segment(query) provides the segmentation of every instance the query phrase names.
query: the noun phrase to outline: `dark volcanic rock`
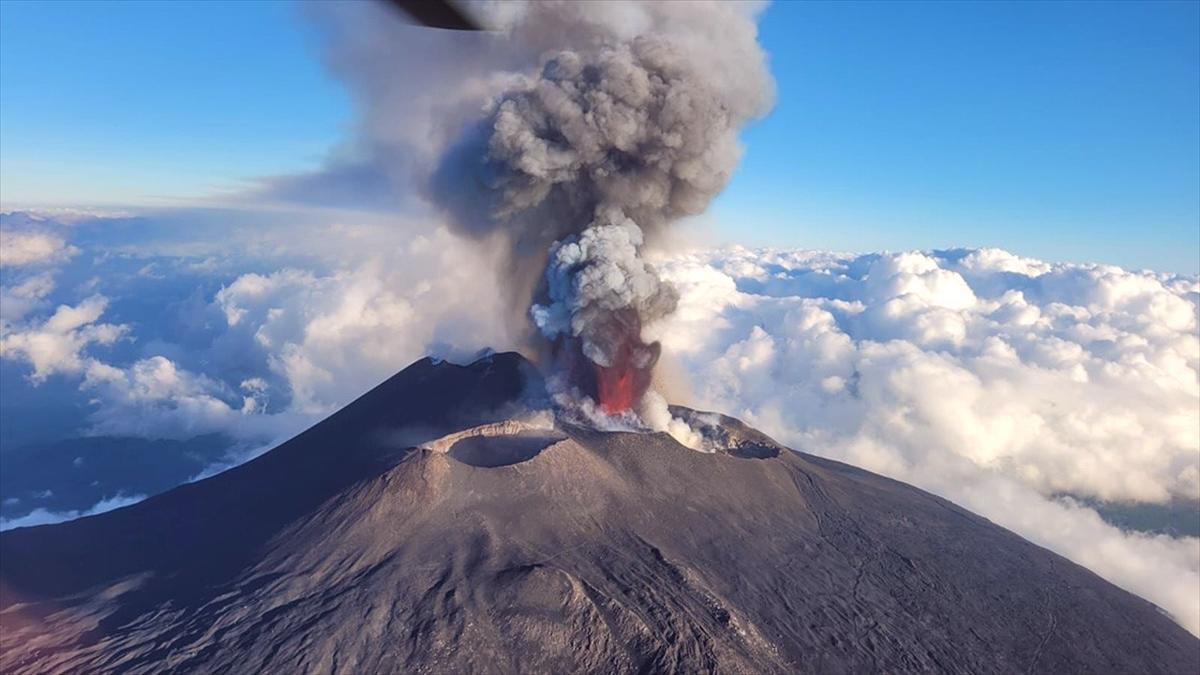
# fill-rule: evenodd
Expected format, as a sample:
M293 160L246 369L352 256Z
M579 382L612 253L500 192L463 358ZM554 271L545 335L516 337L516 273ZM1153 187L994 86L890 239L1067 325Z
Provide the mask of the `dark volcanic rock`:
M59 525L0 533L0 671L10 673L79 672L549 672L592 671L850 672L927 670L961 672L1200 672L1200 642L1153 606L1068 561L933 495L849 466L786 450L730 417L696 416L728 450L709 455L688 450L662 434L607 433L562 424L556 431L463 439L447 452L415 447L451 431L509 418L537 378L519 355L500 354L467 367L420 361L332 417L253 462L118 511Z

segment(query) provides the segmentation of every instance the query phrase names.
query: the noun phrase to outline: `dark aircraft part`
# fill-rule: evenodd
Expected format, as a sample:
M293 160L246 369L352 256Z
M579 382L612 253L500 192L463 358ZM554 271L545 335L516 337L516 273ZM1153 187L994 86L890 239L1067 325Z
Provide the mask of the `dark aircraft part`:
M482 27L458 7L456 3L451 0L385 0L389 4L400 10L420 24L428 27L453 30L462 30L473 31L482 30Z

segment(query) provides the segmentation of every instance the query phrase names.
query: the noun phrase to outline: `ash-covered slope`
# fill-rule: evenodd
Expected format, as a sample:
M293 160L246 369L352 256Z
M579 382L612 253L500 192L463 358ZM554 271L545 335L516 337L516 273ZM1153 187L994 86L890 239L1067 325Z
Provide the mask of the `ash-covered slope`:
M664 434L608 433L521 416L521 398L540 386L533 369L516 354L499 354L466 367L420 361L314 428L247 465L118 511L59 525L0 533L0 671L7 673L84 672L527 672L602 671L843 672L926 670L962 672L1198 672L1200 642L1150 604L985 520L917 489L838 463L791 452L734 420L677 409L729 450L709 455L686 449ZM442 443L433 439L468 430Z

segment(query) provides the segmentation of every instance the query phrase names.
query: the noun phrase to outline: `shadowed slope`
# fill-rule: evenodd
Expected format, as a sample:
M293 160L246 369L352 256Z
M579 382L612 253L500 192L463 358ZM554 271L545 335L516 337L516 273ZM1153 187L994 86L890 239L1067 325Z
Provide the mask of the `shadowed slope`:
M541 383L532 367L517 354L507 353L481 360L466 367L423 358L322 422L266 454L208 480L182 486L128 508L51 527L16 529L1 535L0 607L26 597L51 597L73 593L98 583L149 569L161 575L200 575L207 584L238 570L244 556L293 521L357 481L382 473L402 459L410 447L459 426L502 419L530 385L535 392Z
M937 497L852 467L788 451L733 419L703 415L728 441L729 450L711 455L688 450L664 434L607 433L568 425L535 438L470 436L467 450L406 449L449 431L503 418L533 378L519 356L498 355L468 368L420 361L326 421L250 464L126 509L67 524L1 534L4 631L0 667L6 672L88 671L385 672L609 671L840 672L931 670L958 672L1195 672L1200 669L1200 642L1151 606L1079 567Z

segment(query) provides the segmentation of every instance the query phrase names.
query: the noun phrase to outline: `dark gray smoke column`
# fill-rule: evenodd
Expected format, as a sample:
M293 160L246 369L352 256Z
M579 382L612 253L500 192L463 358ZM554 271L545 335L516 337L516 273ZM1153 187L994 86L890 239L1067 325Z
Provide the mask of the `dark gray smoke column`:
M645 392L659 349L642 339L642 328L674 311L678 294L640 257L645 238L682 216L700 213L727 182L740 156L736 133L742 123L765 109L772 91L751 18L731 7L717 4L540 3L526 6L513 25L511 40L560 35L563 44L542 53L534 71L515 78L495 100L489 114L446 153L435 176L432 193L462 229L479 237L502 229L515 251L516 268L549 250L543 281L529 312L542 335L555 342L573 383L611 413L629 410Z

